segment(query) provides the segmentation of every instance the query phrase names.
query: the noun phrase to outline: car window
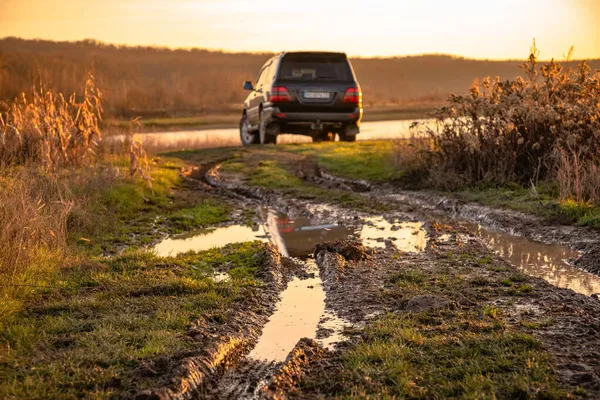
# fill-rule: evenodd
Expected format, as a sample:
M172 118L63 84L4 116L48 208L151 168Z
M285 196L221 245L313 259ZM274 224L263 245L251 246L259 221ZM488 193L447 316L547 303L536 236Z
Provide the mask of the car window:
M263 77L264 84L269 84L272 82L273 78L274 63L272 61L268 66L265 72L264 79Z
M298 55L290 54L283 59L279 73L279 78L287 80L352 80L352 76L350 68L346 59L338 57L306 55Z
M255 86L257 87L261 86L264 73L265 69L263 69L265 68L261 69L256 79L256 83Z
M269 74L269 69L272 64L272 63L273 62L269 63L264 66L259 74L259 76L257 79L257 87L260 87L267 82Z

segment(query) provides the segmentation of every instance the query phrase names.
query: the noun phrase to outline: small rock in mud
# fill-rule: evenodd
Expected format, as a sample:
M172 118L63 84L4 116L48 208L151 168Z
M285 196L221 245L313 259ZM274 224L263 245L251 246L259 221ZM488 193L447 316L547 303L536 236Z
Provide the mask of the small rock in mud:
M341 240L333 242L318 244L316 247L315 254L324 251L340 254L347 261L360 261L368 259L369 253L360 240Z
M431 295L419 295L411 298L405 307L404 311L409 312L422 312L432 310L440 309L449 307L452 303L447 299L439 296Z

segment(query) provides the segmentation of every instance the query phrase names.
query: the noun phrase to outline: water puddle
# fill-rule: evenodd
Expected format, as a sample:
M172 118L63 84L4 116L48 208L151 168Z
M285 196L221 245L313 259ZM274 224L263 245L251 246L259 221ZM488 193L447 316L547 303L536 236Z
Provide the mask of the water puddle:
M281 239L282 244L287 254L292 257L305 258L314 252L316 244L326 242L351 238L355 236L355 230L342 225L332 224L325 224L318 220L315 220L304 217L300 217L293 219L286 216L280 216L275 219L276 229L270 229L272 232L277 231Z
M258 240L266 242L268 239L267 233L263 226L256 226L252 227L240 225L231 226L207 229L190 234L177 236L163 240L154 247L154 250L158 256L166 257L173 256L190 251L202 251L217 247L222 247L228 244L245 242Z
M314 277L302 280L296 277L292 280L281 294L281 298L277 305L276 310L267 323L256 346L249 355L249 358L269 362L283 362L301 338L315 339L323 345L332 348L334 344L342 340L341 331L346 324L332 313L325 310L325 295L317 266L314 260L310 259L305 262L307 273ZM326 338L317 339L317 333L320 328L327 330L328 334Z
M387 221L379 217L357 221L355 226L349 226L324 221L327 217L291 217L264 210L265 225L252 227L237 225L204 230L193 234L165 239L154 248L159 256L172 256L189 251L200 251L223 246L227 244L258 240L265 241L270 240L279 250L283 256L294 258L303 265L305 280L295 276L281 294L274 313L265 326L256 346L249 355L249 359L272 362L283 362L301 338L314 339L325 347L331 348L344 339L342 332L344 328L351 325L326 309L325 302L326 296L316 263L312 256L317 244L327 242L352 238L361 238L368 247L385 248L385 240L391 241L398 249L409 252L424 251L428 238L422 223L416 222ZM211 278L218 282L230 280L228 274L218 273Z
M525 274L541 278L558 287L571 289L585 295L600 293L600 277L586 272L570 265L568 261L580 257L578 252L562 245L549 245L504 233L485 230L480 228L477 233L487 244L491 248Z
M390 240L399 250L407 252L423 252L427 244L428 238L426 230L421 222L400 222L396 221L391 223L381 217L365 218L365 224L360 231L359 235L365 246L377 248L386 248L385 241Z

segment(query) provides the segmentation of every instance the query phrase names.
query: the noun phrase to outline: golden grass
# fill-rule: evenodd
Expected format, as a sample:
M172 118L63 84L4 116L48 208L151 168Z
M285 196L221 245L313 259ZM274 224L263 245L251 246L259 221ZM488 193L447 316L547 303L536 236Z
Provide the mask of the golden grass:
M7 38L0 40L0 99L8 100L31 88L40 79L55 91L66 93L78 91L92 63L100 87L105 90L105 107L108 116L129 119L139 116L148 119L194 116L212 114L240 114L242 101L248 94L240 88L243 81L255 79L257 72L271 54L230 54L199 49L174 50L149 47L124 47L90 41L73 43ZM472 60L439 55L378 59L359 58L352 61L363 90L365 108L414 109L441 106L451 93L464 93L475 76L499 76L503 79L512 79L521 74L517 68L519 61L496 61ZM594 62L597 69L600 63Z
M89 164L102 137L100 126L102 118L102 94L95 84L94 77L90 74L86 80L83 98L79 101L74 93L67 99L60 93L55 93L50 90L34 89L30 100L24 93L7 106L7 111L0 114L0 162L5 164L31 162L38 163L49 170L64 167L76 167Z
M445 182L447 186L485 182L505 183L516 182L529 186L545 179L558 179L562 198L573 198L578 201L592 201L600 204L600 194L598 173L600 169L600 86L600 71L593 72L588 63L582 62L575 68L564 68L561 64L551 61L540 66L537 58L538 52L534 44L529 59L521 66L527 79L519 78L507 81L486 78L472 86L468 96L451 96L448 106L435 111L437 123L433 128L428 127L424 130L434 142L435 151L430 153L430 168L442 177L438 182Z
M95 85L94 76L88 75L82 97L72 94L68 98L51 90L36 89L30 98L23 94L14 101L5 105L7 111L0 114L0 300L2 313L0 321L10 313L18 310L13 303L44 286L64 264L68 252L67 239L72 231L91 231L99 222L92 216L94 205L89 199L97 199L99 193L110 190L118 180L126 179L120 168L112 166L109 160L113 158L101 144L103 137L100 125L103 111L102 94ZM111 152L129 156L129 180L139 173L150 185L146 152L131 130L125 136L125 140L120 149L108 149Z
M46 266L62 254L66 244L68 215L73 208L73 198L68 188L54 177L43 174L34 168L17 168L9 169L3 168L0 180L0 246L0 275L5 285L36 283L28 277L35 266Z

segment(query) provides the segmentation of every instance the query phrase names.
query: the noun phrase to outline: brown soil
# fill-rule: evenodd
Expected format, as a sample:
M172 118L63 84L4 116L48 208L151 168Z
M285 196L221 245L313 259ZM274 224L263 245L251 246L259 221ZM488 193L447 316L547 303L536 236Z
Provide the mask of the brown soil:
M189 392L212 398L283 398L287 397L310 398L337 396L341 389L329 380L340 367L340 354L361 339L361 328L382 313L437 312L443 310L469 310L486 306L497 308L511 329L528 333L540 340L552 356L553 368L566 388L584 387L592 398L600 396L600 303L596 299L552 286L540 279L520 275L514 267L491 253L475 235L471 234L457 218L483 223L510 232L550 242L567 244L585 250L592 256L600 234L578 227L549 226L530 216L468 204L463 204L430 194L396 192L389 188L373 187L365 183L334 179L323 174L311 161L295 156L284 161L296 165L296 175L326 187L360 192L370 198L394 202L394 211L383 214L386 219L423 220L430 239L425 252L400 253L391 242L383 249L366 249L356 242L318 244L315 255L326 292L326 307L357 327L347 334L349 341L338 346L335 352L324 351L310 341L301 341L283 366L249 362L235 363L250 345L242 345L232 358L217 356L223 353L218 346L210 355L195 355L194 362L184 361L164 389L142 393L147 398L189 398L180 394L183 387L194 388ZM269 206L292 215L309 215L331 221L351 223L367 214L355 210L332 207L317 207L318 201L303 200L272 190L249 187L236 178L223 179L216 162L207 167L201 167L190 177L200 179L198 170L204 172L203 181L211 185L220 196L244 200L246 205ZM250 317L240 315L239 323L224 335L229 340L236 338L247 344L255 340L285 278L277 278L270 287L271 293L262 302L263 312ZM450 285L425 284L416 290L400 291L395 284L395 276L407 270L417 270L424 282L436 282L440 276L452 277ZM595 263L584 255L579 265L593 271ZM272 377L268 383L255 381L266 372ZM518 275L518 285L506 286L505 282L513 282ZM450 240L437 240L443 234L450 234ZM274 275L285 277L285 271ZM212 383L206 386L208 374Z

